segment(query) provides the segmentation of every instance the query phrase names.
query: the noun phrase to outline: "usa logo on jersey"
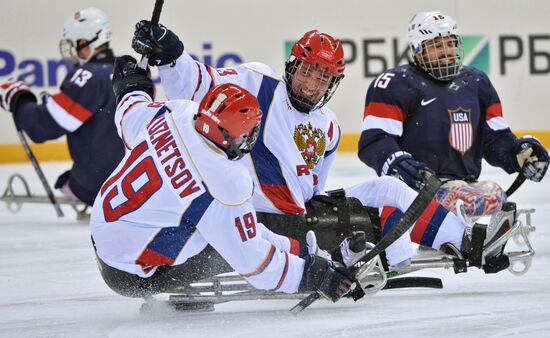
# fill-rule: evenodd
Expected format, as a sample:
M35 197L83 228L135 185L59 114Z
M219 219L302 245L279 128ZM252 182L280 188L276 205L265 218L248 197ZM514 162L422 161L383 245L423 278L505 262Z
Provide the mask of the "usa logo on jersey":
M473 140L473 129L471 123L471 109L467 109L460 107L454 110L448 110L450 118L451 128L450 126L449 140L452 147L463 155L472 146Z

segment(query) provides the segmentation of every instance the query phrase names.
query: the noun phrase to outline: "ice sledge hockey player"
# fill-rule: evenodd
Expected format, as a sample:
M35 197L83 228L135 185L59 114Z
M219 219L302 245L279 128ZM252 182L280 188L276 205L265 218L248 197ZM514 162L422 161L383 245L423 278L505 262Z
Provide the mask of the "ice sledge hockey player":
M129 56L116 59L113 82L118 104L115 120L118 131L129 151L102 187L93 206L91 218L91 231L103 278L110 288L124 296L139 297L166 292L223 272L238 271L253 287L288 293L303 291L319 291L327 298L336 301L354 287L354 280L332 261L308 252L316 249L315 241L310 241L308 250L296 240L273 233L256 220L256 213L252 203L253 181L245 167L240 164L241 158L252 149L257 140L262 113L255 97L244 89L234 84L214 85L204 93L200 103L187 100L169 101L163 104L152 101L153 85L145 71L136 67L135 59Z
M20 81L8 82L1 85L0 93L2 107L13 113L16 123L35 142L39 143L66 135L70 154L74 163L71 169L60 176L55 185L65 195L74 201L81 201L88 205L92 205L98 191L104 181L124 156L124 147L116 132L114 121L115 100L110 79L114 60L113 51L108 47L111 36L111 25L104 13L96 8L88 8L79 11L69 17L65 22L60 48L63 58L71 62L74 66L68 73L61 85L59 93L51 96L45 96L43 103L38 103L36 97L25 83Z
M417 13L409 23L407 36L410 48L411 63L386 70L371 83L367 92L362 129L358 152L360 159L379 174L398 177L415 189L421 181L420 171L435 172L439 178L446 181L438 193L437 199L448 209L454 211L457 200L462 200L467 216L476 217L491 214L501 209L507 198L503 189L494 181L478 181L481 170L482 159L503 169L508 173L521 172L527 179L537 182L543 179L549 164L548 153L536 138L527 136L519 139L512 133L507 122L503 118L501 103L497 93L486 74L474 68L462 65L464 57L462 40L456 22L449 16L438 11Z
M343 190L325 193L325 184L340 138L340 129L334 113L325 106L334 93L343 76L345 66L342 42L316 30L308 32L294 44L283 78L263 63L247 63L231 68L216 69L192 59L184 49L183 44L173 32L162 26L154 26L152 39L149 22L142 21L137 24L132 45L139 54L150 54L150 65L158 66L165 93L170 98L201 100L212 86L222 83L236 83L257 97L263 113L257 144L244 162L258 187L254 191L252 202L261 222L272 231L301 239L309 229L315 229L321 247L328 248L336 247L344 236L355 230L365 230L370 241L376 242L376 232L388 233L418 194L395 177L385 177L365 182ZM466 225L463 220L433 201L411 230L388 248L386 254L389 265L400 266L409 264L414 252L411 241L439 249L443 243L451 243L460 249ZM371 221L377 224L373 231Z

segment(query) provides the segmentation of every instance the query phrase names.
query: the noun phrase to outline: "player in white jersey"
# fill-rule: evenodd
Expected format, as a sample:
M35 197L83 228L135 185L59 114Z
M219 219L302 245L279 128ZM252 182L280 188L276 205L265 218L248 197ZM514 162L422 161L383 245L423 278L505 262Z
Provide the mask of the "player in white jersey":
M309 254L296 240L275 234L256 221L255 210L250 202L254 184L247 170L237 162L252 149L256 140L262 114L255 97L239 86L232 84L218 85L209 90L199 104L185 100L171 101L161 104L152 101L153 85L145 71L137 67L134 58L127 56L116 59L113 84L118 103L115 118L119 134L127 148L127 154L102 187L94 203L91 219L91 231L102 274L107 284L118 293L129 296L142 296L167 291L222 272L237 271L254 287L289 293L300 291L320 291L335 302L355 285L343 270L324 258Z
M417 193L398 180L390 177L379 178L351 187L327 197L325 191L325 184L340 138L340 129L334 113L325 106L332 96L343 76L345 66L342 43L331 36L314 30L307 33L295 43L286 66L285 77L279 76L272 68L260 63L247 63L231 68L216 69L194 60L183 49L183 45L174 33L162 26L154 26L151 35L149 21L137 23L132 46L139 53L152 52L150 64L159 66L159 71L165 92L169 98L200 100L211 87L220 83L236 83L256 96L264 113L257 144L245 161L258 187L254 192L253 203L257 211L272 214L301 215L308 211L307 224L301 225L295 217L284 223L285 229L262 218L262 222L271 230L291 236L302 233L323 223L318 219L336 213L331 231L317 232L320 242L333 246L354 229L352 209L344 196L355 198L361 205L375 208L375 217L380 217L381 221L377 230L384 234L393 228L402 214L411 204ZM414 253L411 241L439 249L443 243L451 243L460 248L466 224L463 220L433 201L409 232L410 236L404 235L386 250L389 265L407 264ZM310 209L322 209L313 211L316 217L309 217ZM367 212L363 207L360 215Z

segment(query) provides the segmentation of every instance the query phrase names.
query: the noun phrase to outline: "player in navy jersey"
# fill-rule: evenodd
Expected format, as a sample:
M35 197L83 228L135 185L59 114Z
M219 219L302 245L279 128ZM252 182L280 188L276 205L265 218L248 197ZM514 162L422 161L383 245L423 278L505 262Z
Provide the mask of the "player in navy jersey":
M358 154L361 160L381 175L389 175L399 177L412 187L416 189L421 181L420 171L434 171L438 177L446 181L438 193L438 200L447 208L454 211L457 201L462 201L466 214L474 217L493 213L501 208L507 197L498 183L488 181L478 182L483 158L492 165L500 167L508 173L521 172L528 179L538 182L544 177L549 163L548 154L539 141L532 137L516 138L503 118L501 103L497 93L486 74L477 69L462 65L463 57L462 41L456 22L449 16L436 11L417 13L408 25L408 37L412 63L386 70L372 82L367 93Z
M113 51L108 47L111 36L110 22L102 11L95 8L88 8L77 12L69 17L64 26L60 49L62 56L74 66L68 73L61 85L59 94L44 97L44 103L38 103L36 97L24 82L16 81L2 84L0 92L3 108L13 113L16 123L35 142L39 143L66 135L70 154L74 162L71 170L61 175L55 185L68 197L92 205L96 195L104 181L124 156L124 148L114 126L115 99L110 80L114 58Z

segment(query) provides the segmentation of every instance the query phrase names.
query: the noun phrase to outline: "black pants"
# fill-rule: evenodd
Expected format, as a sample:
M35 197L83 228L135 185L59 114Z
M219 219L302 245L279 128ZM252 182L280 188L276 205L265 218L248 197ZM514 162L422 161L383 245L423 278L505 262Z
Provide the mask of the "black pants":
M202 252L188 259L185 263L175 266L165 266L159 267L151 277L145 278L119 270L108 265L98 257L97 258L101 274L106 284L115 292L123 296L139 298L161 293L166 293L178 288L184 287L191 283L212 277L218 274L228 272L234 271L231 267L221 256L218 252L208 245Z

